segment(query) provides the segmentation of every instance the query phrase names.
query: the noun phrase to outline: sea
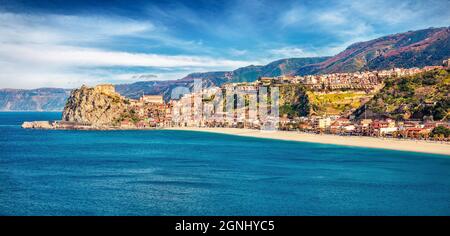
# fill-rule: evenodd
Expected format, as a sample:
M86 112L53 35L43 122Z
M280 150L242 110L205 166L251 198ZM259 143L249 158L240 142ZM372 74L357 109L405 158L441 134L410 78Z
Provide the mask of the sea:
M127 131L30 130L19 127L23 121L48 120L59 120L61 112L0 112L0 215L176 215L246 215L450 215L450 156L310 143L272 140L200 132L159 130Z

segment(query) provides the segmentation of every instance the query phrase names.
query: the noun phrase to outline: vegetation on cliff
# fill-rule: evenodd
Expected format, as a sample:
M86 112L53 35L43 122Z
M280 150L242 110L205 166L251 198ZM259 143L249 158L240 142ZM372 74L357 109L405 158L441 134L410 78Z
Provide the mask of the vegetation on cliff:
M303 85L299 84L287 84L279 86L279 95L280 93L279 102L279 113L281 116L286 115L291 118L301 116L308 116L311 112L311 108L307 93L307 89Z
M94 125L111 125L121 117L127 110L126 99L122 97L114 91L114 87L111 85L103 85L92 88L82 86L81 88L73 90L70 95L64 108L62 120L65 121L81 123L88 123Z
M423 119L448 120L448 116L450 111L450 102L449 98L450 86L450 70L437 69L412 76L407 76L399 78L395 77L390 78L385 81L385 87L369 101L366 105L357 110L354 114L358 117L365 115L368 117L388 117L398 119Z
M330 92L326 93L320 92L309 92L307 93L312 109L312 113L319 116L328 115L342 115L347 116L353 111L354 111L370 99L374 95L371 93L367 93L363 91L341 91L339 92Z
M133 124L137 124L140 120L139 116L138 115L134 109L126 109L122 114L121 112L120 116L113 120L111 124L114 126L119 126L122 121L129 121L133 123Z
M279 111L281 116L286 115L291 118L293 117L315 115L321 116L326 115L348 115L370 99L375 94L371 93L367 93L363 91L351 91L353 90L336 92L318 92L307 89L306 87L300 84L287 84L285 85L279 86L280 96L280 107Z

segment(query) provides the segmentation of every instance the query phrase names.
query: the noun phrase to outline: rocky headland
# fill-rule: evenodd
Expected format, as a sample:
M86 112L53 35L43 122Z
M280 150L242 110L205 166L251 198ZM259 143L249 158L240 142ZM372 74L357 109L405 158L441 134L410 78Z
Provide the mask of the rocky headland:
M81 88L73 90L70 95L63 110L62 121L87 124L91 124L93 126L109 126L114 124L127 110L127 99L116 93L113 85L106 84L102 85L98 85L92 88L83 85Z
M42 121L24 122L22 125L23 128L38 129L68 129L91 130L101 130L120 129L125 128L120 126L120 122L127 118L130 112L130 100L122 96L116 92L114 86L110 84L104 84L93 87L83 86L77 89L72 90L63 110L62 119L58 121ZM135 127L129 125L126 129L131 129Z

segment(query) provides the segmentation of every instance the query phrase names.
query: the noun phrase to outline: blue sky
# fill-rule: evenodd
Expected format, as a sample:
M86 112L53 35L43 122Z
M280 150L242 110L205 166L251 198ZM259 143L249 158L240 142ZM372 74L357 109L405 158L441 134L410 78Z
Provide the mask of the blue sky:
M192 72L230 70L252 64L264 64L277 59L292 57L333 56L354 42L369 40L388 34L432 27L450 26L449 0L418 1L404 0L391 1L387 0L355 1L344 0L334 1L265 1L261 0L191 1L47 1L18 1L0 0L0 88L75 87L85 84L92 85L105 82L126 83L148 79L155 80L178 79Z

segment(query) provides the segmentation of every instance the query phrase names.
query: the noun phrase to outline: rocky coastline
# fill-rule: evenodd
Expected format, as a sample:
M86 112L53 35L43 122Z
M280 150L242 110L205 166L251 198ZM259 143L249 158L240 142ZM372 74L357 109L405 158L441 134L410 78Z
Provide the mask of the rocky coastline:
M22 124L22 128L27 129L67 130L148 130L157 129L157 126L150 126L150 123L139 120L136 116L136 107L143 102L125 98L115 91L114 86L110 84L103 84L92 87L83 86L78 89L72 90L63 111L61 120L49 121L27 121Z

